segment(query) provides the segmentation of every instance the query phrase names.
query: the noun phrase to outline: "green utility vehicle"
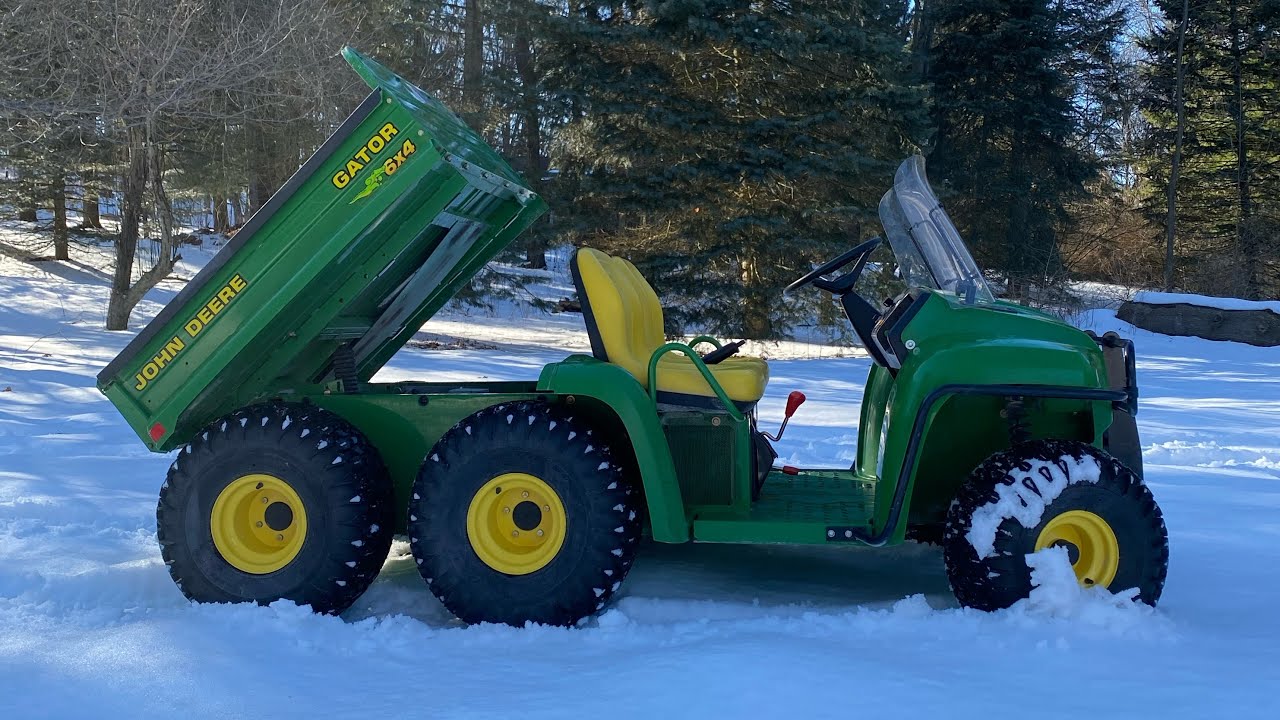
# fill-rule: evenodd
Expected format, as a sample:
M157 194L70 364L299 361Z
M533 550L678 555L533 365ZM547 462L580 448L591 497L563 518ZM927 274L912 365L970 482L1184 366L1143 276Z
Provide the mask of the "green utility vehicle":
M920 157L905 161L879 208L887 240L870 239L792 283L791 291L810 285L837 297L872 360L858 423L858 459L851 469L776 468L771 436L758 428L756 413L769 377L765 360L735 355L741 343L665 341L660 300L630 262L586 248L571 262L593 351L545 366L537 378L514 382L370 382L392 355L483 266L546 208L503 160L437 100L349 48L343 55L374 90L314 156L100 375L99 386L153 452L178 451L159 495L158 540L174 581L190 599L206 602L294 600L322 612L341 612L368 587L384 564L394 532L407 534L421 576L448 609L467 622L572 624L600 610L620 589L644 532L658 542L781 543L885 547L916 538L942 543L949 582L962 605L988 609L1006 607L1031 592L1027 554L1062 545L1080 581L1156 602L1164 585L1168 550L1163 518L1141 476L1133 344L1114 336L1092 337L1044 314L997 300L931 190ZM871 253L887 242L906 290L890 300L867 296L864 274L889 270ZM786 402L788 419L804 399L797 391Z

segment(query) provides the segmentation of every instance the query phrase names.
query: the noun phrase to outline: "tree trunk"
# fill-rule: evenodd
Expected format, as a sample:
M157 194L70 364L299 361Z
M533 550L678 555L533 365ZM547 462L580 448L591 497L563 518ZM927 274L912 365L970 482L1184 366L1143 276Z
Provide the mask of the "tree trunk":
M260 171L251 171L248 192L248 211L250 215L257 212L267 201L271 194L268 184Z
M548 249L548 243L544 234L536 231L531 233L526 241L525 266L531 269L547 269L547 264L546 254Z
M1176 86L1175 90L1176 126L1175 144L1171 162L1169 186L1167 192L1166 237L1164 279L1164 292L1171 292L1174 287L1175 255L1174 250L1177 221L1176 201L1185 129L1185 62L1184 57L1185 41L1189 19L1189 0L1183 0L1176 57Z
M100 216L100 197L96 183L95 172L88 170L79 172L83 186L81 207L82 211L82 219L79 227L85 229L102 229L102 224Z
M463 111L471 116L473 128L478 130L482 129L484 55L484 24L482 0L466 0L466 11L464 24L463 75Z
M254 154L255 161L250 164L248 182L248 214L253 215L267 202L274 191L273 178L276 174L273 169L278 164L277 149L271 142L270 129L256 123L249 123L247 127L249 142L249 147Z
M102 225L100 217L99 196L96 192L92 193L86 189L82 203L82 217L81 228L102 229Z
M161 280L168 276L179 258L173 231L172 205L163 184L163 151L151 139L151 133L143 129L132 129L129 133L128 155L129 163L125 178L120 230L116 245L116 264L107 312L107 330L126 330L132 310L145 294ZM136 282L132 282L132 273L141 227L141 220L148 180L151 182L154 217L160 230L160 249L154 265L142 273Z
M238 191L230 197L231 202L230 225L231 228L237 228L243 225L246 219L245 214L244 205L241 193Z
M513 55L521 87L521 112L523 116L523 133L526 177L531 189L540 194L542 190L542 180L548 168L548 160L542 151L541 114L539 92L540 76L533 59L528 22L523 19L518 23L514 39ZM526 266L535 269L545 269L547 265L546 257L547 241L545 234L535 227L526 242Z
M1007 296L1015 301L1027 299L1030 285L1030 276L1027 245L1030 241L1028 227L1030 216L1027 195L1021 195L1012 199L1009 209L1006 239L1007 265Z
M1238 17L1238 0L1231 0L1231 47L1233 63L1233 94L1231 107L1235 128L1237 171L1237 185L1241 219L1246 221L1252 214L1250 191L1250 182L1243 102L1242 81L1242 63L1241 30Z
M744 292L742 297L743 317L743 337L757 340L770 339L773 335L772 320L770 316L771 304L761 285L757 263L757 259L753 256L749 255L741 261L741 278Z
M919 80L926 78L929 71L928 59L933 33L933 23L931 11L933 0L915 0L910 29L911 33L911 43L910 48L912 59L912 66L915 76Z
M69 250L66 199L66 175L60 172L56 177L51 189L52 195L54 219L53 230L53 235L55 250L55 259L63 261L69 260Z
M1241 43L1241 29L1238 12L1239 0L1232 0L1230 7L1230 22L1233 90L1229 107L1234 121L1236 161L1236 180L1239 208L1239 217L1236 227L1236 241L1244 260L1245 296L1250 298L1261 297L1258 245L1246 237L1246 228L1253 213L1250 192L1250 178L1242 85L1243 49Z
M121 219L116 241L115 266L107 313L106 330L126 330L133 303L129 302L132 283L132 273L139 235L148 168L145 132L135 128L128 132L128 167L125 174L121 205Z
M230 221L228 213L228 199L224 196L213 196L212 203L212 215L213 221L212 230L216 233L225 233L229 231L230 227Z
M174 223L172 203L164 187L163 176L163 151L153 142L148 145L147 157L152 189L152 198L154 209L153 217L159 225L161 248L160 256L157 260L157 266L169 263L170 269L176 256L176 248L173 237L173 227ZM163 275L168 274L167 269Z
M1036 240L1031 221L1031 197L1033 181L1023 157L1024 149L1023 143L1015 139L1011 145L1009 157L1010 181L1016 180L1018 185L1009 201L1006 231L1006 258L1007 294L1011 299L1020 300L1027 298L1031 273L1033 251L1031 245Z

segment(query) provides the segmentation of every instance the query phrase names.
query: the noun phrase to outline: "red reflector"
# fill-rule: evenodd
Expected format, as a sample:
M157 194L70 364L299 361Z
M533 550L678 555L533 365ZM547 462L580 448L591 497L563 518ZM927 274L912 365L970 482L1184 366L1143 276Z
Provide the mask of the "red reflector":
M155 423L149 430L149 434L153 442L157 442L165 435L166 431L163 425L159 423Z
M785 465L781 468L783 473L789 475L799 475L800 469L793 466Z

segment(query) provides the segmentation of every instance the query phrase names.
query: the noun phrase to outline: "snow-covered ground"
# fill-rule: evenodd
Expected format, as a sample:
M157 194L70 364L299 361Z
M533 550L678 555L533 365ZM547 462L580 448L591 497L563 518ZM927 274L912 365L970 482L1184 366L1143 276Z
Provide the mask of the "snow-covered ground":
M457 717L461 718L846 717L1280 717L1280 350L1153 335L1118 323L1111 311L1088 312L1081 321L1096 330L1116 329L1137 341L1147 477L1165 513L1173 548L1167 588L1157 611L1076 589L1046 558L1036 573L1045 586L1014 610L988 614L956 608L936 549L912 545L892 550L700 545L645 547L614 608L580 629L461 626L435 601L417 575L405 543L397 542L380 578L354 608L340 618L316 616L297 606L195 606L186 602L166 574L154 538L154 502L170 458L148 453L94 386L94 377L131 335L101 331L107 284L101 253L78 248L74 262L28 264L0 257L0 718ZM540 316L510 301L489 314L455 309L426 327L422 340L479 339L492 349L404 350L383 373L383 378L532 378L542 364L587 347L579 315ZM787 462L847 466L854 454L857 407L869 361L856 352L795 343L773 346L770 391L762 404L763 425L776 426L787 391L800 388L811 398L792 422L780 451ZM178 291L179 281L154 290L134 315L138 327ZM178 275L190 278L211 251L186 247ZM537 292L554 299L565 279L554 273Z

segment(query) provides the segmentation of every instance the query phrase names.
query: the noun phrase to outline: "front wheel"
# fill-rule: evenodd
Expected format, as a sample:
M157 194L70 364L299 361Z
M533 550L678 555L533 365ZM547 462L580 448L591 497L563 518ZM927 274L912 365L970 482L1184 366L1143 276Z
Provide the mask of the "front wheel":
M1043 440L1026 443L992 456L975 469L949 508L943 542L946 570L954 594L962 605L984 610L1004 609L1029 595L1032 587L1027 555L1049 547L1065 547L1079 583L1116 592L1137 588L1140 600L1155 606L1163 589L1168 565L1168 539L1162 514L1149 489L1133 471L1109 455L1089 445L1073 441Z

